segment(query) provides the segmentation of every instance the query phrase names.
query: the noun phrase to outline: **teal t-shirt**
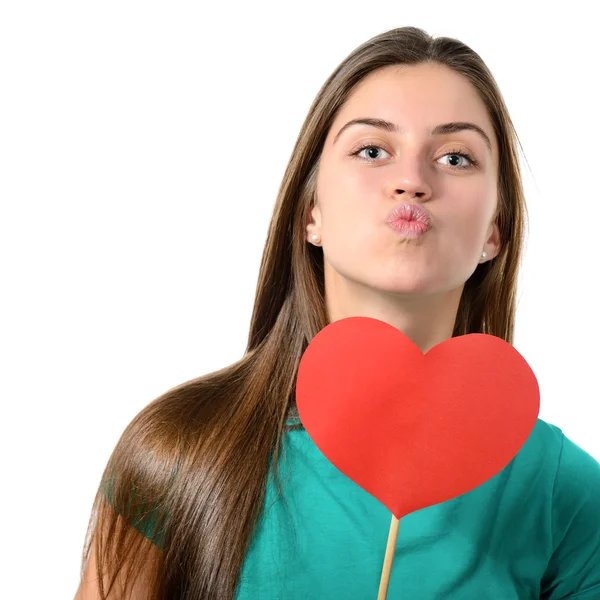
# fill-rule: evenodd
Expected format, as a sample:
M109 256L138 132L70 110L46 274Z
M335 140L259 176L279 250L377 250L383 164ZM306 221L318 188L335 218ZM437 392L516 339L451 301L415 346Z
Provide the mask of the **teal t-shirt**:
M600 600L600 464L553 425L540 419L516 457L497 475L469 493L410 514L401 519L387 599L397 600ZM235 600L376 600L391 520L390 510L339 471L316 446L304 428L285 432L280 467L285 504L278 495L272 471L267 483L266 496L256 530L244 562Z
M411 513L401 520L387 598L391 600L559 600L600 600L600 464L553 425L540 419L516 457L495 477L470 492L449 501ZM280 459L282 481L287 510L277 494L274 478L270 478L260 519L244 563L235 600L376 600L392 513L328 461L303 428L286 432L284 439L284 453Z

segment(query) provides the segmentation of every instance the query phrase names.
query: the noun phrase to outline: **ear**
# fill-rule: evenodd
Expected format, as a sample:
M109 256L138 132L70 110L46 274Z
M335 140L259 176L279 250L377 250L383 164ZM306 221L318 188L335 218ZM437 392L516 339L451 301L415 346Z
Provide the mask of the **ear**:
M305 227L306 234L309 238L313 234L321 235L321 212L318 204L315 204L308 215L307 220Z
M501 239L499 227L496 219L490 226L488 230L488 235L483 249L487 254L489 259L495 258L499 253L501 249Z

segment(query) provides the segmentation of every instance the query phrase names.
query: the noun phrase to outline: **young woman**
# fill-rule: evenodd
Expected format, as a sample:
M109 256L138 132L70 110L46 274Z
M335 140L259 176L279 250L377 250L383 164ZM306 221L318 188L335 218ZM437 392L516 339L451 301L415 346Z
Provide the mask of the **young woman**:
M411 338L424 352L450 337L476 332L492 334L512 343L517 281L526 211L517 150L517 137L498 86L478 54L455 39L431 37L418 28L404 27L383 33L361 45L342 62L321 88L303 125L282 182L262 259L246 354L237 363L169 390L142 410L126 428L107 465L92 511L77 598L143 598L227 600L363 599L376 598L390 522L390 511L340 472L320 453L302 426L294 406L298 364L310 340L330 322L352 316L368 316L390 323ZM388 597L431 599L557 599L597 600L600 596L600 465L554 426L540 420L514 460L500 474L468 494L408 515L402 521Z

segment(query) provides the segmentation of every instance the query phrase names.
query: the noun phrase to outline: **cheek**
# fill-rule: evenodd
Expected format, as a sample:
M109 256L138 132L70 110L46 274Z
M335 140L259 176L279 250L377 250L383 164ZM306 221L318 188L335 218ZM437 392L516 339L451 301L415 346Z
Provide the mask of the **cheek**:
M379 253L378 246L382 234L377 228L377 210L375 206L369 206L369 197L350 180L339 180L333 186L322 185L319 197L324 250L328 261L334 265L337 270L343 271L343 265L356 265L368 256Z
M364 169L349 168L324 169L318 182L317 187L319 195L324 201L333 203L342 202L347 206L356 205L368 205L369 200L378 189L380 193L381 184L376 175L375 170Z
M317 183L317 197L321 206L322 224L325 232L357 235L372 222L377 209L372 199L376 198L374 179L357 175L356 169L338 169L333 172L323 171Z
M451 219L454 223L456 230L460 232L468 239L483 237L492 221L495 207L495 198L490 194L483 190L479 192L473 191L474 192L462 195L462 200L454 205L452 211Z
M358 202L368 205L370 201L380 203L382 195L385 189L385 182L382 178L382 173L375 168L364 168L362 169L354 169L348 172L346 179L347 186L351 188L354 196Z
M382 199L381 181L377 178L375 173L364 172L369 170L365 168L360 175L354 170L349 169L324 182L321 196L324 233L330 236L329 242L346 246L350 243L357 249L356 244L362 244L363 250L367 249L377 241L378 231L385 217L386 207ZM351 253L354 248L347 248Z

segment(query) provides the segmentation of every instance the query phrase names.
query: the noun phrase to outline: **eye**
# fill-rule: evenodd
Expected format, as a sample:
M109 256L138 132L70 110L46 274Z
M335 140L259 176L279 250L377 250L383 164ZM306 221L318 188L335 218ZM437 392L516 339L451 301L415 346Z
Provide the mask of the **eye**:
M349 155L357 157L368 162L376 162L376 157L372 157L373 151L382 151L386 152L382 147L372 144L365 144L360 147ZM369 158L364 158L359 155L365 150L369 150L371 155Z
M448 156L451 157L459 157L468 163L460 165L453 164L447 165L458 170L463 170L478 167L480 163L468 153L455 148L445 153L441 158ZM349 154L352 156L367 162L377 162L377 156L372 155L380 151L387 152L383 148L374 144L365 144ZM363 151L368 150L369 158L360 156Z
M448 165L459 170L474 168L479 166L479 162L473 157L468 153L457 149L445 153L441 158L450 157L459 157L468 162L468 164L458 165Z

